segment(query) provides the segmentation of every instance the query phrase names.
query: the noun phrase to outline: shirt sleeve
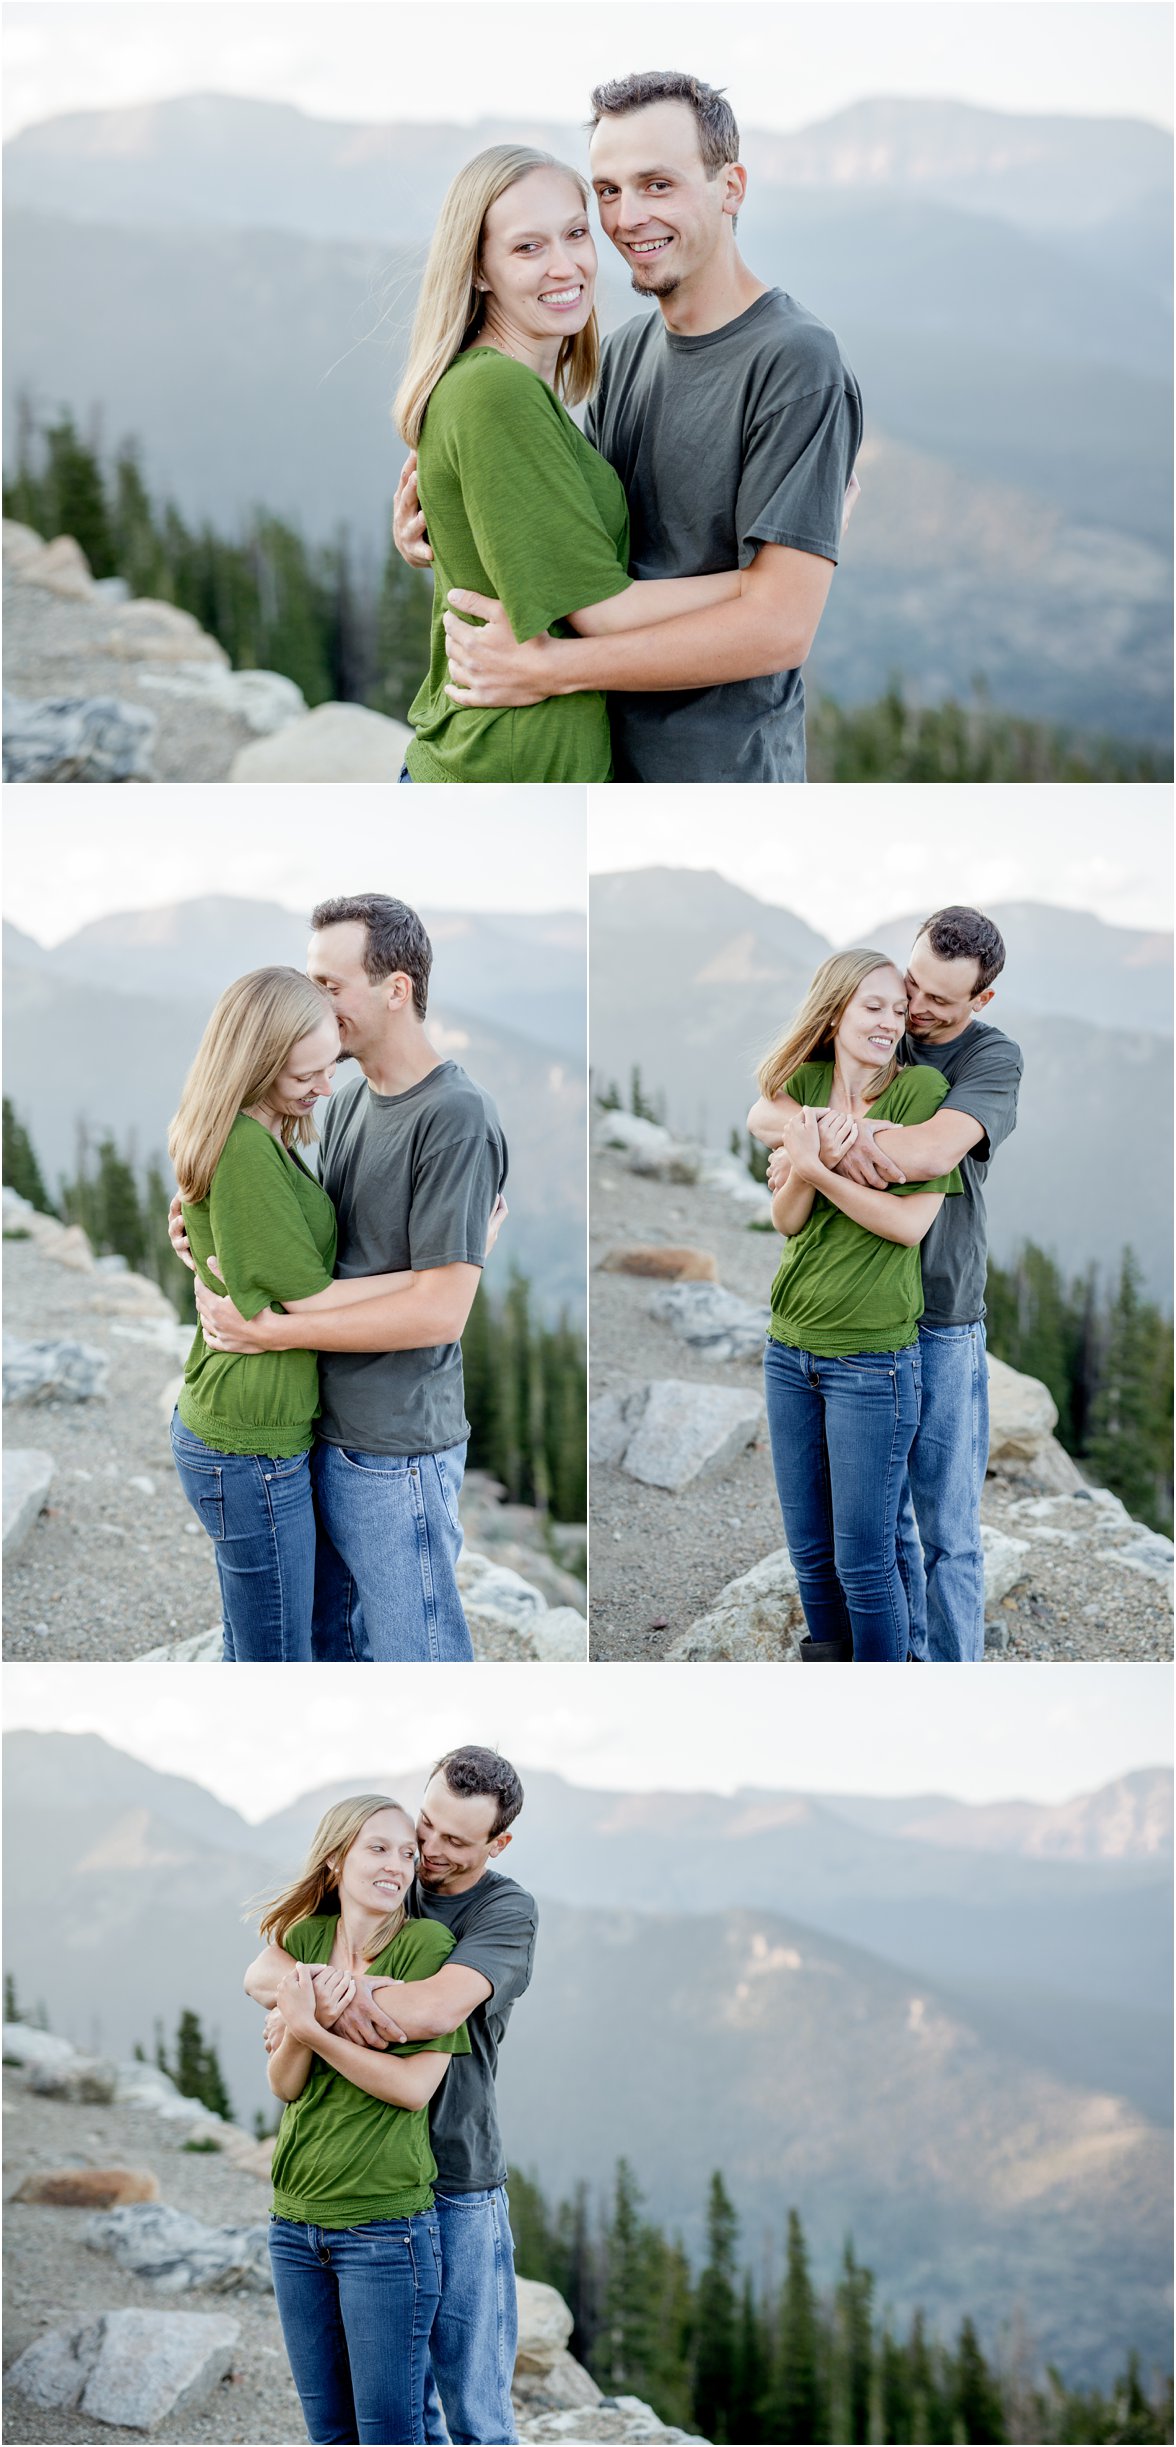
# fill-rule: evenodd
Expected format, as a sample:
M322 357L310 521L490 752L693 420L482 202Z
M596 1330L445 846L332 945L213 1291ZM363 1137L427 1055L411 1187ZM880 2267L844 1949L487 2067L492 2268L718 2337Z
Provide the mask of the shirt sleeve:
M317 1247L280 1150L260 1129L235 1136L225 1146L209 1194L209 1223L222 1281L202 1269L202 1278L214 1293L227 1289L241 1315L248 1320L275 1301L280 1303L310 1297L328 1287L333 1278Z
M506 1177L505 1151L493 1137L485 1133L465 1136L426 1153L414 1170L411 1207L408 1222L410 1265L415 1272L455 1263L484 1265L486 1236L492 1207Z
M496 365L482 380L484 414L466 420L458 434L457 449L463 504L477 553L519 642L548 630L568 614L624 592L631 582L594 501L577 458L578 437L561 420L557 404L540 379L503 361L505 376Z
M1022 1060L1020 1048L1002 1034L993 1043L992 1032L982 1032L966 1067L950 1085L944 1102L948 1108L965 1114L980 1125L985 1136L971 1152L985 1162L1015 1129Z
M786 1081L784 1091L794 1102L803 1107L820 1103L825 1085L824 1072L818 1064L805 1063Z
M489 1897L485 1911L462 1933L449 1960L474 1970L490 1981L496 2006L513 2004L527 1989L531 1976L537 1924L536 1908L533 1899L520 1890Z
M398 1934L387 1951L388 1970L385 1976L410 1983L433 1976L454 1954L452 1933L440 1923L411 1919ZM472 2052L467 2027L463 2021L453 2032L439 2034L428 2039L398 2043L388 2051L402 2057L422 2052L440 2052L462 2056Z
M862 428L860 401L855 389L842 380L815 390L772 411L753 429L741 474L736 510L741 567L749 566L760 543L775 543L838 562L845 494L860 447Z

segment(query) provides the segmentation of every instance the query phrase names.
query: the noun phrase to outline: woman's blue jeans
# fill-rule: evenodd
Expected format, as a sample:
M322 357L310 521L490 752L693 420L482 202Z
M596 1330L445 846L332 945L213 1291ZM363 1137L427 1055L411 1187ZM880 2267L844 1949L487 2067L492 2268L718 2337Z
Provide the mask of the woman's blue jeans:
M897 1553L897 1519L911 1445L918 1425L920 1372L918 1344L899 1351L825 1358L769 1340L765 1352L765 1393L775 1476L787 1541L810 1634L817 1642L834 1641L852 1634L854 1661L907 1661L911 1620Z
M413 779L406 763L403 764L398 776L398 784L411 784Z
M308 1452L291 1458L231 1454L209 1446L187 1428L175 1412L170 1426L173 1456L183 1491L198 1521L213 1541L224 1628L225 1662L309 1662L311 1657L316 1535Z
M425 2395L431 2334L441 2294L441 2254L436 2211L430 2210L413 2217L376 2220L357 2227L335 2230L270 2218L269 2247L277 2304L285 2345L311 2442L317 2447L418 2447L425 2439Z

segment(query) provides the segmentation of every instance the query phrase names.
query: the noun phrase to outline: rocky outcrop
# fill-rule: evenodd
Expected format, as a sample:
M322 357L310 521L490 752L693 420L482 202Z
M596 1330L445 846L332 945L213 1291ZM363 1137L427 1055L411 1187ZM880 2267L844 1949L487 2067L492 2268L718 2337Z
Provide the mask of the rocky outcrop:
M157 721L147 709L110 697L22 699L5 693L3 707L3 780L24 783L126 783L152 780Z
M593 1462L611 1461L641 1483L677 1493L701 1476L716 1475L739 1456L765 1428L766 1412L758 1393L669 1379L656 1380L626 1397L604 1396L590 1407L590 1456Z
M82 1402L103 1397L106 1389L107 1361L104 1353L83 1342L70 1340L24 1342L13 1336L3 1337L3 1399L5 1404L35 1404L52 1400Z
M784 1662L798 1659L806 1628L796 1575L786 1546L781 1546L721 1590L713 1606L667 1651L671 1662ZM985 1524L982 1528L986 1614L996 1608L1022 1576L1030 1550L1027 1540L1013 1538Z
M7 2377L14 2390L45 2410L77 2412L96 2421L149 2433L185 2407L198 2402L229 2371L239 2332L237 2322L218 2314L156 2313L130 2309L109 2311L82 2328L54 2328L33 2343L11 2367Z
M156 2293L256 2291L272 2291L265 2221L246 2227L213 2227L156 2199L142 2204L120 2206L91 2219L85 2237L91 2249L110 2253L117 2265L146 2279Z
M287 723L278 734L257 741L238 752L227 778L237 784L332 782L396 783L412 733L407 726L356 704L328 703Z
M121 2168L68 2168L40 2173L26 2178L12 2195L14 2200L25 2204L98 2210L157 2200L159 2192L158 2178L148 2170Z
M51 1456L38 1448L24 1448L5 1445L2 1461L3 1502L3 1531L2 1550L5 1558L15 1558L49 1499L54 1474L54 1464Z

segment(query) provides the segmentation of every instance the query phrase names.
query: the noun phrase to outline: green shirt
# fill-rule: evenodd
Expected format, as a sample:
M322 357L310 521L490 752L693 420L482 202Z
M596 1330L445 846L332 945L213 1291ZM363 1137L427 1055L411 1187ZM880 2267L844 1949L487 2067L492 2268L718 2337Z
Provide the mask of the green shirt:
M818 1190L807 1222L787 1243L771 1292L771 1339L825 1358L900 1349L914 1343L923 1306L919 1248L885 1240L841 1212ZM903 1072L870 1108L870 1118L912 1126L932 1118L947 1094L947 1080L933 1068L923 1066ZM786 1090L800 1106L828 1105L833 1081L832 1063L808 1063L788 1080ZM958 1193L962 1186L958 1169L936 1179L892 1185L888 1195Z
M206 1199L182 1205L185 1227L201 1280L215 1293L228 1292L241 1314L250 1320L269 1305L314 1296L332 1283L336 1248L336 1219L331 1199L297 1156L283 1148L263 1125L241 1112L233 1123ZM319 1406L317 1357L313 1351L276 1351L250 1355L210 1351L199 1327L186 1364L178 1409L183 1424L212 1448L231 1453L289 1458L309 1449ZM207 1259L215 1252L223 1280L208 1272Z
M566 615L617 595L627 589L628 515L623 486L611 467L587 442L548 384L529 368L491 348L475 347L456 359L430 396L419 444L418 486L433 553L434 592L429 673L408 713L416 734L406 760L415 782L607 782L612 771L608 713L599 691L559 696L529 708L456 707L444 692L449 678L443 621L448 591L457 586L500 600L517 642L550 630L567 635Z
M376 2099L316 2056L301 2095L285 2106L272 2159L274 2215L291 2221L341 2229L375 2220L414 2216L431 2207L436 2166L430 2141L428 2108L404 2109ZM453 1936L436 1922L410 1920L371 1962L370 1973L408 1981L432 1977L453 1950ZM322 1914L297 1923L285 1935L283 1947L297 1962L328 1963L340 1925L336 1914ZM392 2048L391 2055L406 2056L429 2050L454 2055L469 2054L470 2042L464 2024L453 2033Z

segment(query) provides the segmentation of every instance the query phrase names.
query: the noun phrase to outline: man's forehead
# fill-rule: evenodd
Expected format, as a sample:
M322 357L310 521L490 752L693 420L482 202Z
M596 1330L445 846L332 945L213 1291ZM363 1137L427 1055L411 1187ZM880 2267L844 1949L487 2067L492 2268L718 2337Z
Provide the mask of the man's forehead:
M485 1818L487 1832L497 1812L496 1798L490 1794L457 1795L453 1792L443 1774L439 1771L427 1784L420 1808L438 1819L448 1817L455 1820L458 1814L474 1809L479 1819Z
M363 956L365 929L360 920L346 920L311 931L308 958L317 967L335 970L358 963Z
M702 158L698 124L690 104L680 97L662 98L627 113L603 116L592 133L589 149L593 176L600 176L608 165L623 160L639 177L699 166Z
M970 996L977 972L977 963L971 956L963 955L950 959L937 955L923 939L918 939L912 949L907 965L907 974L915 979L934 977L940 985L956 993Z

